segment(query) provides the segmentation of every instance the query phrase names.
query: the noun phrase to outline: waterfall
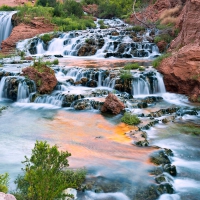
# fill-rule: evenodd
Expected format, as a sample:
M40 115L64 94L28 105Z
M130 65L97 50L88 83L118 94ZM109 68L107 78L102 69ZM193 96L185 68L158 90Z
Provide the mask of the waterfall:
M1 80L0 85L0 100L3 100L1 99L6 97L6 93L4 89L5 85L6 81L5 83L7 77L3 77Z
M138 33L126 29L126 27L120 27L117 29L112 28L103 30L99 29L80 31L70 31L67 33L57 34L56 38L54 38L47 44L45 44L45 49L42 47L44 46L43 41L40 40L39 36L28 40L26 43L20 42L17 44L17 48L22 51L28 52L33 55L39 54L52 55L59 55L68 57L77 56L81 57L83 56L98 57L102 57L109 58L107 57L130 58L152 58L160 55L157 46L153 43L147 40L145 36L149 34L149 29L144 35L144 37ZM139 39L133 39L133 34L137 36L134 37ZM115 22L118 23L117 19Z
M50 104L61 107L63 103L64 97L65 97L62 93L58 92L55 93L50 96L51 95L46 95L40 96L35 99L34 103L39 103Z
M0 44L1 46L1 42L7 38L7 36L8 38L11 32L13 27L12 26L11 20L12 16L12 15L16 13L16 11L8 12L4 11L0 11Z

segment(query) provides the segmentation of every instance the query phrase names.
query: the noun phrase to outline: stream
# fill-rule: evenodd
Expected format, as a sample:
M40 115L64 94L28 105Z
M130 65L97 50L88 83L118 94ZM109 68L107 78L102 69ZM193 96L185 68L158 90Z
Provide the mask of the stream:
M110 24L111 28L107 30L98 29L83 31L75 31L67 33L60 33L47 45L38 37L19 42L17 48L26 52L27 55L38 56L44 55L47 60L59 57L59 64L52 67L55 72L58 83L54 90L51 94L34 97L36 90L34 82L27 82L20 74L23 68L31 64L28 62L20 63L20 57L0 60L3 65L0 69L0 107L6 106L6 109L0 112L0 173L8 172L10 176L10 192L16 188L14 181L18 174L22 173L21 169L23 165L24 156L30 156L36 140L45 140L52 145L57 144L60 150L69 151L72 155L69 159L69 168L86 168L87 172L86 183L87 187L86 191L79 191L77 199L82 200L140 200L144 199L173 200L200 200L200 139L199 135L200 123L200 105L190 103L186 96L166 92L161 74L151 67L151 60L160 54L155 44L148 41L150 30L136 35L141 40L136 42L131 39L131 33L126 31L119 21L114 20L121 28L116 29L112 27L113 20L104 22ZM138 128L121 123L122 113L115 116L108 114L102 114L99 109L109 92L114 93L124 102L126 110L139 116L142 123L138 126L146 132L149 146L145 147L136 146L134 136L129 132ZM162 187L165 183L156 182L157 175L152 172L158 169L150 160L151 155L158 151L158 147L172 149L173 155L168 156L171 164L176 166L177 174L173 176L163 171L168 183L172 185L173 191L168 193L167 188L151 193L149 187ZM127 63L132 63L136 61L145 67L145 71L131 70L132 79L126 93L116 89L120 82L120 67ZM14 95L10 93L13 83L17 84L17 91ZM168 113L167 109L176 110ZM87 45L89 52L84 51ZM84 105L84 109L80 109L80 105ZM154 122L152 126L148 124Z

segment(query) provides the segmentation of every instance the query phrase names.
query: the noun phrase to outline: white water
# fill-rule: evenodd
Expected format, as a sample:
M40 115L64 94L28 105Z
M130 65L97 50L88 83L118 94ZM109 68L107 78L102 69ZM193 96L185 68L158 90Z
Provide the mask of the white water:
M91 40L95 41L96 45L93 46L97 51L94 55L88 57L100 58L105 57L112 57L127 58L127 54L129 58L151 58L155 56L160 54L156 45L152 43L149 43L144 37L144 41L138 42L134 42L130 36L124 34L125 30L117 30L119 35L115 36L111 35L113 31L116 31L116 29L109 29L105 30L95 29L96 30L78 31L71 31L67 33L63 33L57 38L52 39L49 43L48 49L44 50L43 46L43 42L39 38L36 47L37 51L36 55L61 55L66 57L73 56L77 56L80 49L83 47L87 46L87 42ZM17 43L17 48L30 54L29 50L31 41L31 39ZM100 40L104 40L104 45L101 47L97 47ZM123 46L123 50L118 50ZM79 56L85 56L83 55L79 53Z
M10 34L12 30L12 26L11 19L13 14L17 12L16 11L8 12L4 11L0 11L0 44L1 46L1 42L7 38Z

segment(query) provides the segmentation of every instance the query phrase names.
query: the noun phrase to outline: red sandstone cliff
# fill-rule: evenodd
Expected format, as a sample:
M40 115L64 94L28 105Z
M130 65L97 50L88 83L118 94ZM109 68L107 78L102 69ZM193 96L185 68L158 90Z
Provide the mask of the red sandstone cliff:
M24 39L31 38L39 34L40 34L53 31L55 29L55 25L47 23L44 22L43 19L38 18L33 20L32 20L30 24L27 24L21 23L13 28L11 35L5 40L3 41L1 45L2 49L2 52L6 53L11 51L15 49L17 41L24 40Z
M158 69L164 76L164 80L167 90L168 91L175 92L188 95L192 101L196 101L200 102L200 0L187 0L185 5L182 11L177 25L181 30L177 38L171 42L169 51L171 51L172 55L170 58L164 59Z

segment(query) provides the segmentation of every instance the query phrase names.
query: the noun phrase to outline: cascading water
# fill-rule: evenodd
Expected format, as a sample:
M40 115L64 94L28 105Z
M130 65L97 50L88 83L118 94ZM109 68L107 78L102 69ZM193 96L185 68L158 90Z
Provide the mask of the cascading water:
M112 28L103 30L99 29L90 30L82 31L71 31L67 33L57 33L53 39L46 45L38 36L25 42L19 42L17 46L18 49L28 52L30 54L34 55L36 54L41 55L45 54L46 55L73 56L85 56L102 57L109 58L107 57L130 58L152 58L156 56L160 55L158 48L154 43L148 41L146 35L147 33L138 33L121 27L117 29ZM149 30L147 30L148 34L149 34Z
M12 25L11 18L13 17L11 16L17 12L15 11L10 12L0 11L0 44L1 46L1 42L7 38L7 36L8 38L11 32L13 27Z

